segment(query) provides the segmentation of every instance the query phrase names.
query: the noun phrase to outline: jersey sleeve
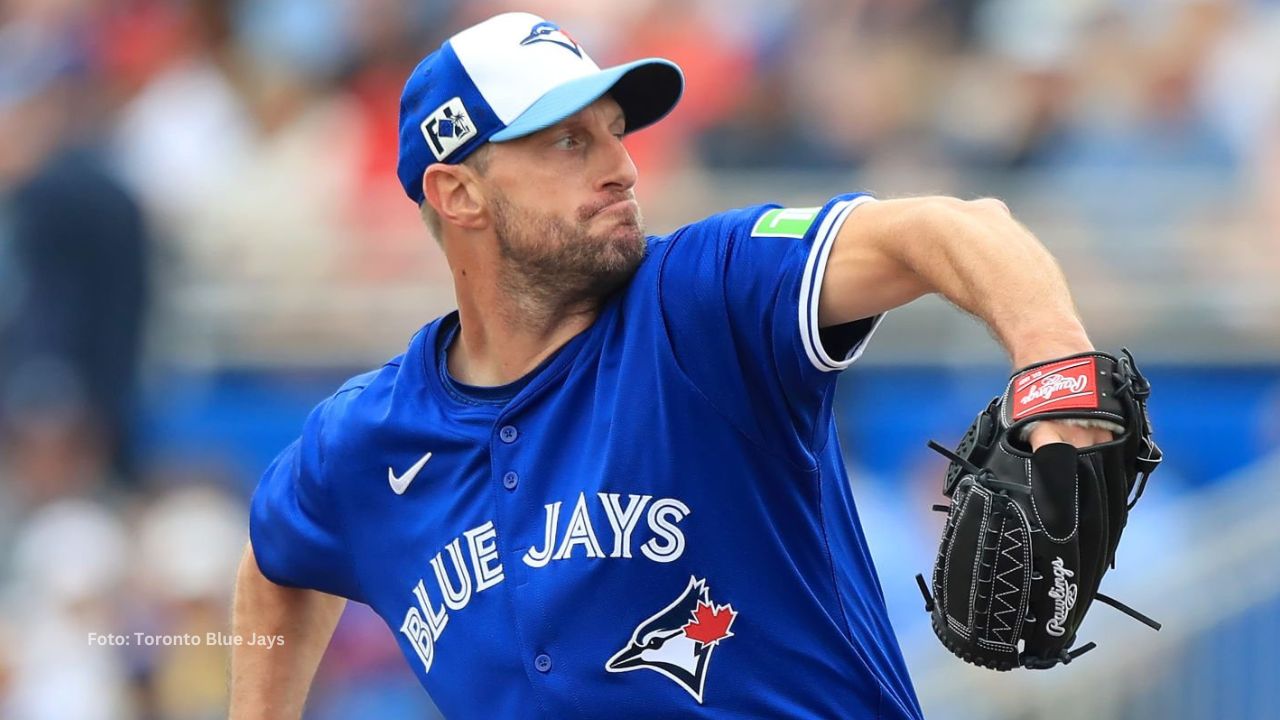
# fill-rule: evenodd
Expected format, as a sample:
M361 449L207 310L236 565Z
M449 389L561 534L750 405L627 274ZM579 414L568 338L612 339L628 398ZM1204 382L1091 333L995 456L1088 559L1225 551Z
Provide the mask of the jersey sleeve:
M323 435L325 415L332 397L315 409L307 419L301 437L286 447L264 472L253 495L250 510L250 540L262 574L276 584L316 590L360 601L361 595L331 487L325 472Z
M804 445L824 436L817 426L824 409L828 410L836 377L859 357L883 316L867 318L839 326L818 328L818 306L828 258L842 224L856 221L858 207L874 199L861 193L835 197L820 208L792 208L764 205L726 212L682 228L670 237L659 281L660 301L672 347L682 368L708 399L755 437L775 437L778 421L798 433Z

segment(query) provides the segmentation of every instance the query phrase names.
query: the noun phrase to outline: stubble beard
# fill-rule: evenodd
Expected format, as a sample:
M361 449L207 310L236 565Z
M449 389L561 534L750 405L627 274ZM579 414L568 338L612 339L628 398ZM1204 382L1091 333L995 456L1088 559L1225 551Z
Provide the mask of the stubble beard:
M492 214L499 250L505 261L500 278L507 292L525 312L543 316L574 310L587 306L594 308L629 281L645 257L647 247L642 220L638 209L620 222L610 224L607 230L592 234L587 227L596 213L580 210L578 221L573 224L560 217L517 207L501 196L493 197Z

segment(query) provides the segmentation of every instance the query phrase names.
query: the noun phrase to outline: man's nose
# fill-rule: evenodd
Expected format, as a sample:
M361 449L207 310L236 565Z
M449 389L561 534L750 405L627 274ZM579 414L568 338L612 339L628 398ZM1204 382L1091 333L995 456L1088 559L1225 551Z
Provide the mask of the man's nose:
M607 140L601 144L601 161L603 169L597 189L608 191L628 191L638 182L637 169L621 139L609 134Z

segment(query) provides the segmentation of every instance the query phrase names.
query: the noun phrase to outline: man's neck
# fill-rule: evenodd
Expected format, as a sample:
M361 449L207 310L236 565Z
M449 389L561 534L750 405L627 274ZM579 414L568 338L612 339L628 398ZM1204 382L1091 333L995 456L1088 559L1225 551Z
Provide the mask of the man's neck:
M448 371L456 381L473 386L500 386L516 381L530 372L563 345L589 327L595 320L599 311L599 303L581 304L572 307L548 308L523 307L514 298L497 296L482 298L464 292L460 289L458 294L460 327L455 341L447 350Z

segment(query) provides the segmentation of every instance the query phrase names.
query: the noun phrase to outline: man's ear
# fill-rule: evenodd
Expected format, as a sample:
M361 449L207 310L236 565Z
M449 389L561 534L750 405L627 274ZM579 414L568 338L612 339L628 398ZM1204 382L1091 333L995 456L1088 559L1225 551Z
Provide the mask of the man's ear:
M488 223L488 217L480 189L473 172L467 166L436 163L427 168L423 176L424 201L430 204L444 222L468 229L480 229Z

